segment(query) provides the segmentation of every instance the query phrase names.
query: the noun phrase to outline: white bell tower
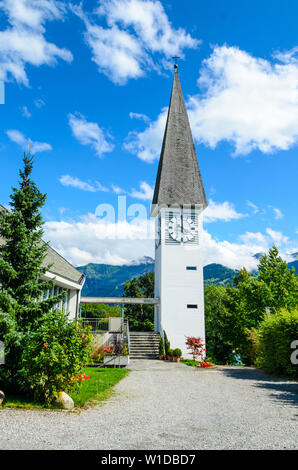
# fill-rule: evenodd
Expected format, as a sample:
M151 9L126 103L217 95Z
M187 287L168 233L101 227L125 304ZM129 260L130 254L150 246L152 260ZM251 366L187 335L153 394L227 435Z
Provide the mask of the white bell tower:
M155 263L155 297L160 297L160 305L155 307L155 331L160 332L162 336L165 331L173 349L180 348L184 357L190 357L185 344L186 336L200 336L205 343L204 296L201 229L202 223L202 212L207 207L207 203L181 87L176 63L174 80L155 187L150 216L156 217Z

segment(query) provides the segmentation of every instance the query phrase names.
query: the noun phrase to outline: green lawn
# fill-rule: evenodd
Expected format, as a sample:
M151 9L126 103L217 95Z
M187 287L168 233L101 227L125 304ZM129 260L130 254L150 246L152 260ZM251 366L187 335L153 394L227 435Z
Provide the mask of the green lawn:
M191 359L185 359L181 358L180 362L181 362L189 366L195 367L197 366L199 362Z
M180 362L181 362L187 365L188 366L197 367L197 366L199 363L200 362L192 359L185 359L181 358ZM214 367L199 368L204 370L208 369L212 369L216 368L216 365L213 363L212 362L213 366ZM209 362L211 363L211 361L206 361Z
M85 374L90 377L90 380L82 380L79 390L68 394L73 398L76 409L88 405L95 404L99 401L102 401L106 399L111 395L113 387L130 372L126 369L110 368L87 367L84 371ZM8 396L3 407L16 408L25 408L29 409L34 408L44 408L41 404L22 396ZM53 405L51 409L56 408Z
M78 392L74 392L70 394L75 403L75 407L82 407L87 403L105 400L110 396L113 386L117 383L129 373L129 370L117 368L105 368L87 367L84 372L86 375L90 377L90 380L82 380L80 388Z

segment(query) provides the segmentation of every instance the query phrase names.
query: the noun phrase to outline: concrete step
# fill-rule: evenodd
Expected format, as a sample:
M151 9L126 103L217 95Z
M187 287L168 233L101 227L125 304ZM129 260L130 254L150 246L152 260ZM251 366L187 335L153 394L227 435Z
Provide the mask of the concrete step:
M135 355L130 355L130 359L157 359L159 356L155 354L133 354Z
M159 348L160 334L153 332L130 332L130 355L131 359L157 359L159 355Z

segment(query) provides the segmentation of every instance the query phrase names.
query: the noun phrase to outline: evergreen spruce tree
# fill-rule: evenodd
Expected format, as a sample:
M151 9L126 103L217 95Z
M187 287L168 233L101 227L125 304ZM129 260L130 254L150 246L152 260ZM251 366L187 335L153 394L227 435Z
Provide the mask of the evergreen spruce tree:
M41 193L31 178L33 166L33 158L29 150L29 155L24 155L23 161L24 167L20 172L19 188L13 188L10 202L11 210L0 210L0 237L4 243L0 245L0 340L4 341L5 349L5 365L0 366L0 382L6 389L15 392L19 389L19 373L21 366L21 357L25 342L31 331L38 327L38 320L62 300L64 293L44 300L45 289L54 289L54 281L41 281L42 277L50 267L45 265L44 261L48 245L42 241L43 231L42 227L43 223L40 211L46 200L46 195Z
M19 188L13 188L10 201L11 211L4 210L0 211L0 237L4 238L4 243L0 248L0 310L13 317L16 322L18 330L23 331L30 330L35 321L55 306L64 298L64 293L44 300L45 289L54 289L54 281L42 281L43 275L51 268L44 263L48 244L42 241L43 231L43 223L40 210L45 203L46 195L41 193L31 178L33 166L33 158L29 149L29 154L23 157L24 168L20 172Z

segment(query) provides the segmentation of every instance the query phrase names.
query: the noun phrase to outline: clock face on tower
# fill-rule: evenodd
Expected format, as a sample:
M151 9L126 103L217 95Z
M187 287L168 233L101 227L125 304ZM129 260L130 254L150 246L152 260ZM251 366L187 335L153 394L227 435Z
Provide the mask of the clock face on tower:
M182 215L180 216L175 216L170 218L168 225L168 229L169 235L174 241L179 242L183 242L185 243L193 241L195 238L196 232L196 228L194 220L190 216L188 217Z

